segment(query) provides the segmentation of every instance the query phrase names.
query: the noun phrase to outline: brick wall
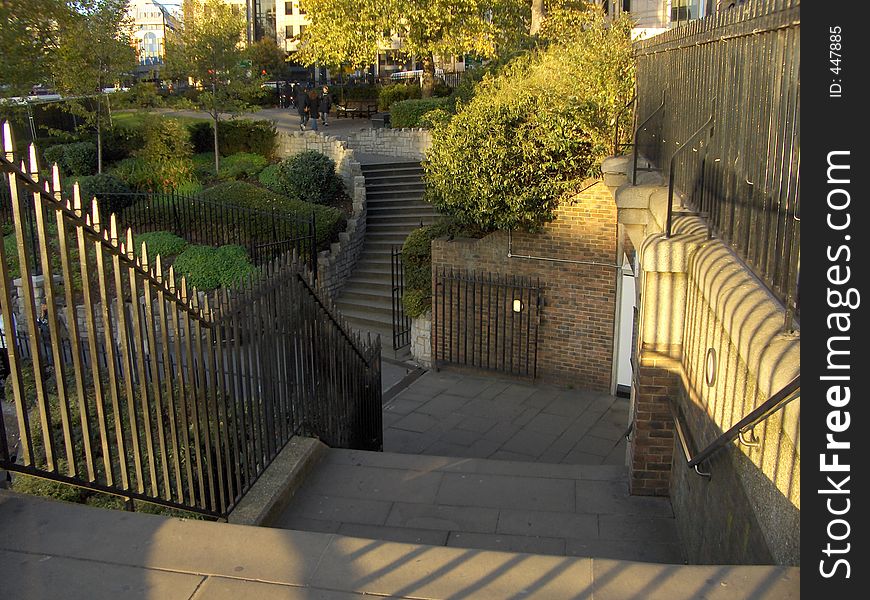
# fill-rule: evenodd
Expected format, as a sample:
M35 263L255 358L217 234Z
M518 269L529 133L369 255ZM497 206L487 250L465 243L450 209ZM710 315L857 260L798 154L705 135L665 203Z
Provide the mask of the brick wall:
M673 358L666 353L653 352L646 350L639 356L634 373L632 430L630 446L630 493L637 495L668 496L674 448L674 427L668 399L676 396L681 388L679 360Z
M545 226L542 232L534 234L515 232L512 236L512 258L508 257L508 232L496 232L480 240L434 240L432 246L432 268L439 267L473 270L480 272L518 275L539 278L545 291L538 340L537 369L539 379L562 383L570 383L580 388L610 392L613 355L613 333L616 302L616 279L618 271L612 267L616 259L617 237L616 206L606 187L597 182L557 209L555 221ZM601 264L574 264L518 258L517 254L566 260L594 261Z

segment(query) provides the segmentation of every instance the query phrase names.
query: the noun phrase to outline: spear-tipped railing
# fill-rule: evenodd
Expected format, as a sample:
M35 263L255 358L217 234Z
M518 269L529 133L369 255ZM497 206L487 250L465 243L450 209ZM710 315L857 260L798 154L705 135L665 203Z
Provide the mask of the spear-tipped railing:
M339 447L374 449L381 448L380 342L355 337L329 302L321 299L313 277L293 252L283 254L234 287L204 292L192 287L159 254L152 259L145 244L136 249L132 229L121 230L114 214L105 220L95 199L86 204L77 185L69 196L62 193L56 164L49 180L42 179L36 149L31 145L26 162L18 162L9 125L4 123L0 169L9 181L16 251L8 253L0 243L0 308L3 320L2 332L10 361L9 402L14 403L16 426L0 426L0 467L24 475L46 478L90 490L224 518L293 435L302 432ZM32 214L37 236L29 248L24 216Z

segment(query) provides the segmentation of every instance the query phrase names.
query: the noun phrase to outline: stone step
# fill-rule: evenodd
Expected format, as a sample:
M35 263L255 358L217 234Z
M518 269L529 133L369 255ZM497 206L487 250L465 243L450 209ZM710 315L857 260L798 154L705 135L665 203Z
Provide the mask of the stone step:
M304 482L286 510L272 525L277 527L348 534L379 540L419 543L477 549L515 551L549 555L597 557L675 564L684 561L669 500L662 498L628 496L627 467L549 464L331 449L315 471ZM409 421L426 415L415 412L391 426L413 430L423 424Z
M367 200L375 203L386 202L398 200L403 202L407 201L421 203L425 203L424 199L424 191L421 189L407 189L403 190L387 189L368 192L368 189L366 193Z
M403 190L418 191L422 192L425 191L425 187L421 181L396 181L392 180L381 183L371 183L367 180L365 185L367 194L374 193Z
M372 175L381 176L393 174L400 175L415 173L422 173L422 168L419 162L397 162L393 163L379 163L361 164L361 171L365 176Z
M337 300L337 304L341 306L346 305L373 306L386 309L392 309L392 294L388 293L384 290L380 290L371 288L358 287L352 288L345 287Z
M0 490L0 520L4 525L1 559L4 597L19 598L85 597L100 600L124 597L150 597L171 600L198 597L216 600L258 600L268 598L293 598L348 599L361 597L451 599L466 598L499 599L521 596L530 599L605 598L683 599L688 598L776 600L800 597L800 569L796 567L650 564L593 558L542 556L382 541L372 542L372 537L238 525L111 510L54 501ZM98 543L82 543L93 538L98 533Z
M421 183L421 174L408 172L408 174L377 174L371 173L365 175L366 185L376 185L393 182L402 183Z
M367 245L370 242L394 244L400 246L402 246L409 232L369 232L367 231L365 240Z
M342 315L352 327L374 330L392 331L392 315L391 311L383 308L378 308L359 306L343 305L338 307Z

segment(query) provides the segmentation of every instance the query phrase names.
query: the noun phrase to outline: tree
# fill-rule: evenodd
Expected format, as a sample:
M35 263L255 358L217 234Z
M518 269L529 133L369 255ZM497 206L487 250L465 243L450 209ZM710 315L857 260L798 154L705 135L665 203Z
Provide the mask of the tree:
M260 73L270 78L282 78L285 74L287 70L286 54L277 44L272 38L263 38L248 47L246 52L248 59L252 62L252 67L255 73Z
M516 59L476 85L474 95L449 122L433 130L432 143L424 163L427 194L442 214L450 216L457 222L484 230L520 228L534 230L553 218L553 210L587 178L600 174L600 160L612 152L613 128L616 117L634 91L634 64L630 37L631 21L623 16L608 23L600 9L585 11L583 22L566 41L548 43Z
M400 41L403 54L420 58L423 64L423 97L431 97L435 82L435 58L471 53L487 58L495 56L498 49L521 24L517 22L517 10L504 10L504 5L516 6L521 0L303 0L310 24L302 35L298 58L305 64L323 63L328 65L349 64L358 68L375 62L379 50L392 48Z
M87 126L95 127L97 134L97 160L98 172L102 173L102 89L118 82L121 77L135 68L135 51L130 44L131 30L127 15L128 0L80 0L69 3L70 10L62 28L58 32L58 42L48 59L53 80L58 91L70 97L65 104L68 110L85 119Z
M29 92L34 84L45 82L49 78L48 57L57 44L57 36L68 14L63 0L0 0L0 49L0 86L6 86L6 92L11 95Z
M195 104L211 116L213 124L215 172L219 172L220 162L218 141L220 113L238 114L253 108L248 99L259 90L259 79L252 77L249 68L244 61L243 36L245 29L244 17L221 0L184 0L182 7L182 24L168 36L166 44L166 70L171 78L192 78L201 92L196 96Z

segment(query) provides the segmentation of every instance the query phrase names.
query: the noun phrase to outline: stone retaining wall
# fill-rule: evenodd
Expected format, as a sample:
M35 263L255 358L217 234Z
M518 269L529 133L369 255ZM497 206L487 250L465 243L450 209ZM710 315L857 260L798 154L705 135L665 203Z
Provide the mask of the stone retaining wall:
M424 314L416 318L412 318L411 325L411 347L410 352L415 362L422 367L429 369L432 365L431 356L431 309Z
M354 150L364 153L404 158L415 161L423 160L427 151L431 144L431 132L425 129L399 129L379 128L377 129L366 129L351 133L346 135L347 145Z

